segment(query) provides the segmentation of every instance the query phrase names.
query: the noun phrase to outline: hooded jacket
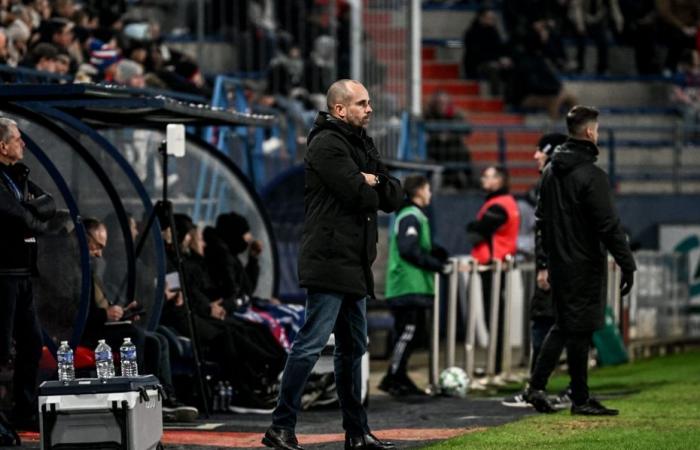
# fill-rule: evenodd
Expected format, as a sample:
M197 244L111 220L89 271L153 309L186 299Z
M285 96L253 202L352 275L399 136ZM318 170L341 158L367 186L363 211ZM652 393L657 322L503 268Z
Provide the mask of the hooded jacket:
M599 150L592 142L570 138L567 142L556 149L551 162L544 170L540 188L540 194L536 211L536 224L546 258L555 309L555 319L561 328L570 332L592 332L603 325L606 300L607 252L611 253L623 272L633 272L636 267L626 236L623 232L613 203L607 174L594 164Z
M377 211L392 212L400 208L403 197L399 180L389 175L372 140L362 128L354 127L333 117L327 113L320 112L308 137L308 147L305 159L305 218L299 260L299 278L301 287L362 296L373 295L373 278L370 266L376 258L377 230ZM370 187L360 172L375 174L381 179L378 186Z

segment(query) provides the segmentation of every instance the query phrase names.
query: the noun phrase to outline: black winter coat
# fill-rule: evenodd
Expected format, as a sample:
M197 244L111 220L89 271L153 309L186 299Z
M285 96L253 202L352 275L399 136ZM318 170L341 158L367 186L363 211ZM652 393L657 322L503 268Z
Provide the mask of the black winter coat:
M364 129L358 129L332 117L328 113L320 112L308 137L309 145L305 159L305 219L299 261L299 278L301 287L355 295L373 295L373 278L370 266L376 258L377 230L377 211L393 212L401 206L403 197L399 180L390 176L383 164L371 138L366 135ZM374 188L366 184L361 172L374 174L380 177L380 184Z
M623 272L633 272L636 268L630 248L614 206L606 173L594 164L598 154L598 148L592 142L570 138L567 142L555 150L551 163L544 169L536 214L537 220L537 232L541 234L543 249L547 256L549 274L557 324L564 330L572 332L591 332L603 326L606 300L607 252L611 253Z
M19 163L9 166L0 163L0 275L25 275L36 274L36 237L47 232L47 222L55 213L55 204L53 198L28 179L30 170L24 164ZM17 197L14 188L18 189L21 199Z

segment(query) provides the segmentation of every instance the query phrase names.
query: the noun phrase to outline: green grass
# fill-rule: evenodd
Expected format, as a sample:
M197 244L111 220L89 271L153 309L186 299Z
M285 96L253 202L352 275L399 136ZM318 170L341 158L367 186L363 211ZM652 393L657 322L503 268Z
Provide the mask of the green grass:
M621 397L615 397L604 401L604 405L620 409L620 415L616 417L593 417L571 416L567 410L551 415L537 415L512 423L433 444L427 448L436 449L564 449L700 449L700 352L696 351L627 364L623 366L597 369L589 374L589 383L594 394L637 392ZM563 376L556 376L549 385L548 390L554 392L565 387L568 380Z

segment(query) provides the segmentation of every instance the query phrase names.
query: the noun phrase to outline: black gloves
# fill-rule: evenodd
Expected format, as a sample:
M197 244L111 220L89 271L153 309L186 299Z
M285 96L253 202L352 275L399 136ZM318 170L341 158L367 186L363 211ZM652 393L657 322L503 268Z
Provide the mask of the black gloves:
M623 297L629 294L632 288L634 281L634 272L623 272L622 274L620 286L620 293L622 297Z

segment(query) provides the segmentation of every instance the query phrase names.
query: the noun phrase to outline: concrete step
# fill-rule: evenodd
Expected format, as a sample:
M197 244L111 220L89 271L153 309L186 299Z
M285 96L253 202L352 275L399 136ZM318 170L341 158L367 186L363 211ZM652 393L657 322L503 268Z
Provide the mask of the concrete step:
M446 80L459 78L459 68L458 64L450 63L428 62L423 62L422 67L422 77L425 79L442 80Z

